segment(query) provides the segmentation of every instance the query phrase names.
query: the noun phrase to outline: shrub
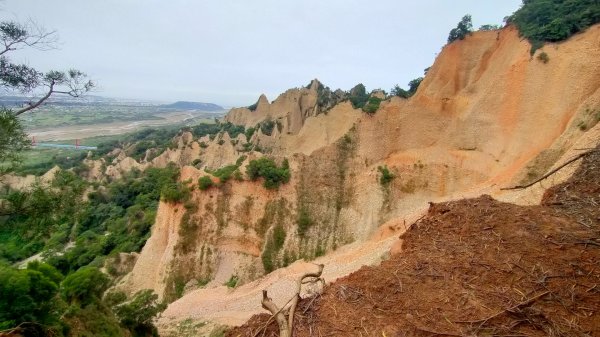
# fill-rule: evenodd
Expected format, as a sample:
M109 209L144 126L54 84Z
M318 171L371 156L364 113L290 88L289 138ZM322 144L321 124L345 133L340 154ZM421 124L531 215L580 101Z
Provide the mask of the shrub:
M213 186L214 186L214 184L212 180L209 176L203 176L199 178L198 183L198 188L201 190L206 190Z
M369 96L366 92L366 90L365 86L361 83L360 83L354 87L350 90L349 97L349 99L355 109L361 108L365 107L364 106L367 102L369 98Z
M263 251L261 255L261 258L265 272L265 273L269 273L277 268L275 264L276 262L275 259L274 261L276 252L274 248L274 244L272 238L269 238L266 243Z
M415 94L423 79L423 77L419 77L410 81L408 84L409 88L410 89L406 90L402 88L398 85L396 85L392 88L390 93L391 95L405 98L409 98Z
M241 166L241 165L247 158L246 154L241 156L236 160L236 166Z
M249 142L256 130L254 127L249 127L251 128L246 129L245 134L247 142Z
M97 268L93 267L83 267L66 277L61 284L61 292L67 301L74 303L86 304L99 301L104 291L108 288L110 281L106 275Z
M276 124L274 121L269 118L266 119L266 120L261 123L260 124L260 128L262 133L268 136L271 136L273 131Z
M300 236L304 236L312 224L313 223L309 213L306 207L301 207L299 211L298 212L297 224L298 228L298 233Z
M34 265L30 263L26 269L17 269L6 265L0 264L0 329L5 329L13 327L23 322L29 321L44 325L55 323L58 319L56 307L57 305L55 296L62 276L58 271L50 266L42 263L38 263Z
M232 139L236 138L239 134L244 134L245 132L245 127L241 125L236 125L230 122L228 122L220 124L221 131L223 131L227 132Z
M408 92L410 96L414 95L424 78L422 77L418 77L418 78L411 80L408 84L409 88Z
M274 247L275 251L279 251L283 246L285 242L286 234L285 230L281 224L278 224L274 227L273 232L273 237Z
M161 190L161 199L166 202L174 203L184 201L188 199L190 195L190 189L184 183L180 182L172 182L163 186Z
M259 102L257 99L257 102L247 107L250 111L255 111L257 108Z
M263 157L259 159L250 161L247 167L246 172L250 180L256 180L260 178L264 178L264 187L268 189L276 189L283 183L289 182L290 174L289 165L287 159L284 160L281 167L276 164L272 158Z
M167 307L165 303L158 302L158 295L148 288L137 292L134 296L132 300L124 303L115 307L114 310L121 323L132 331L139 332L150 332L150 336L155 329L153 323L153 319Z
M382 99L375 97L371 97L368 99L368 103L361 109L365 112L370 114L374 114L379 108Z
M243 181L244 179L242 174L240 170L238 169L237 169L233 172L233 176L236 181Z
M378 170L381 174L381 175L379 179L380 184L384 186L388 185L395 177L396 176L392 173L391 173L387 167L388 166L378 166Z
M473 30L472 21L471 15L465 15L458 24L456 28L452 29L449 34L448 41L449 44L457 40L463 40L466 36L471 34Z
M537 59L545 64L549 62L549 57L547 53L546 52L542 52L538 55Z
M253 145L252 143L244 143L242 146L242 150L241 148L240 152L248 152L252 149Z
M236 170L240 167L236 164L233 165L229 165L210 172L210 173L216 177L218 177L221 183L224 183L228 181Z
M230 288L235 288L237 285L239 281L239 279L237 275L232 275L228 281L223 284Z
M522 7L509 17L508 22L515 24L519 30L521 36L525 37L531 41L543 41L555 42L564 40L576 33L584 30L590 26L600 22L600 7L597 0L524 0Z
M396 96L404 98L406 98L410 97L410 95L408 91L402 88L397 84L390 90L390 94L393 96Z
M492 24L487 24L480 26L479 31L489 31L498 30L502 28L500 25Z
M192 127L191 131L194 137L196 138L200 138L207 135L212 136L213 136L220 132L222 129L220 125L215 123L215 124L202 123Z

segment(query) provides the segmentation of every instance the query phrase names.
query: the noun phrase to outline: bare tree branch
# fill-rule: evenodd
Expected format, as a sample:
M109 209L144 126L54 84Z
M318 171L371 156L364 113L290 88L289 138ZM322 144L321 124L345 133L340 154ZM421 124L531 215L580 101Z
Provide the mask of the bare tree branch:
M319 264L317 272L310 273L306 273L300 277L297 281L296 286L296 295L290 306L290 310L288 320L290 335L293 330L293 323L295 311L300 295L302 284L304 283L304 279L309 278L313 278L313 281L322 280L321 277L324 268L324 264Z
M309 272L302 275L297 279L295 292L292 298L280 309L277 306L272 300L272 299L268 297L267 290L263 290L262 307L270 312L276 320L279 326L280 333L280 337L291 337L293 332L293 323L295 311L300 295L302 284L309 283L313 283L317 281L324 281L321 277L324 265L319 263L317 272ZM284 310L288 303L290 303L290 308L287 314L287 318ZM305 282L305 278L312 278L311 282Z
M54 86L54 83L52 83L49 90L43 97L39 99L36 103L30 104L24 108L21 109L14 112L14 115L17 116L23 113L36 108L38 107L52 95Z
M21 109L14 112L14 115L17 116L25 112L29 111L38 107L53 94L65 94L74 97L79 97L93 89L94 84L91 80L87 80L87 76L83 72L72 69L67 72L51 71L44 75L44 81L48 87L47 93L35 102ZM56 86L62 86L67 88L69 90L60 90L56 89Z
M0 37L3 48L0 51L0 55L23 48L28 47L44 51L54 49L56 44L58 41L58 37L55 31L48 31L43 27L39 25L34 21L30 19L26 24L22 24L10 21L0 23Z
M530 187L543 180L549 177L563 168L568 165L596 151L588 151L578 155L567 161L559 166L538 179L528 184L524 185L518 185L513 187L505 188L501 188L501 190L507 190L524 189Z
M272 299L268 297L267 290L263 290L262 307L267 310L270 311L275 318L279 326L280 333L280 337L292 337L289 333L288 322L283 312L277 306L272 300Z

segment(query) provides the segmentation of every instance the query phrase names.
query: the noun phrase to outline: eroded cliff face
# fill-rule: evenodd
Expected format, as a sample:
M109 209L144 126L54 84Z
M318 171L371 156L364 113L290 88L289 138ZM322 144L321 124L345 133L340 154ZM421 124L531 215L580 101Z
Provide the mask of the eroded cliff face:
M271 103L270 103L265 95L261 95L257 101L256 106L251 106L252 110L247 107L231 109L224 120L237 125L243 125L246 127L253 127L260 122L268 119L273 121L278 124L278 132L286 134L295 134L299 132L307 118L318 114L319 110L317 104L318 92L320 83L316 80L313 80L308 88L299 88L287 90Z
M186 205L161 203L152 235L123 286L130 291L151 288L171 300L199 284L221 285L235 275L243 282L255 279L271 269L286 265L299 258L311 259L350 242L367 240L385 221L402 217L429 202L470 195L484 189L489 193L511 184L538 176L552 166L565 150L600 119L600 26L595 26L563 43L547 45L531 57L529 43L520 39L516 30L510 27L496 32L480 32L444 47L415 96L408 100L397 98L384 102L374 116L367 115L344 102L323 113L317 113L318 83L306 88L289 90L271 104L262 96L253 112L246 108L233 109L225 120L251 128L266 119L281 123L270 136L258 131L249 141L242 135L233 141L225 134L214 139L191 140L174 151L190 151L188 156L169 157L183 165L201 159L200 167L216 168L233 163L243 154L248 156L243 165L264 154L240 151L244 142L258 144L278 160L288 158L292 171L292 180L276 191L265 190L260 182L233 180L205 191L195 189ZM184 167L181 179L195 186L199 177L206 173L191 167ZM386 166L396 177L387 184L380 184L378 166ZM547 53L550 60L547 64L536 58L541 51Z

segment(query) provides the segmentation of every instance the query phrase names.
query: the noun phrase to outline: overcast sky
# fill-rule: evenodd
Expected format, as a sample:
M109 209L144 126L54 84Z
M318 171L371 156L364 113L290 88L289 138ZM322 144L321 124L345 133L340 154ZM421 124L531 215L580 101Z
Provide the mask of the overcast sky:
M251 105L262 92L271 100L286 89L308 84L314 77L333 89L348 89L358 83L364 83L369 90L377 88L389 90L395 83L405 87L409 80L423 75L423 69L430 66L446 41L449 32L465 14L472 14L475 28L483 24L501 24L503 18L519 8L521 0L416 0L412 1L388 0L357 1L353 0L222 0L218 1L158 0L5 0L0 3L2 20L34 20L48 29L56 30L60 38L60 49L44 52L28 50L12 54L13 61L25 62L41 70L79 68L100 84L94 95L167 101L186 100L217 103L226 106Z

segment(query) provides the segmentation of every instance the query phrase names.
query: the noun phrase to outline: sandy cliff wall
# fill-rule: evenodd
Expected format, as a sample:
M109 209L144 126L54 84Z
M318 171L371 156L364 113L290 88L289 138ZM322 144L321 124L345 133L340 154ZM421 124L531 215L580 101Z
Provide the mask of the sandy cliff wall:
M563 152L600 119L600 25L563 43L547 45L531 57L528 42L520 39L516 30L510 27L497 32L480 32L444 47L415 96L408 100L396 98L384 103L373 117L354 109L346 101L324 114L313 114L316 88L291 89L271 104L262 96L255 111L234 108L225 119L233 123L252 126L266 118L282 121L283 129L270 136L256 135L276 158L288 157L292 168L292 180L277 191L266 191L259 182L229 182L220 188L193 192L193 197L186 206L161 204L159 213L168 211L171 216L158 216L152 235L127 282L130 291L149 287L171 297L186 285L213 280L209 286L221 284L234 274L246 282L261 275L267 262L278 268L298 258L313 258L350 242L366 240L383 223L419 208L428 202L457 197L501 187L534 177L553 165ZM237 145L205 139L209 146L196 155L213 168L234 162L241 153ZM379 183L378 166L386 166L396 176L387 186ZM204 173L187 166L181 180L192 178L193 183ZM285 241L273 248L274 233L279 226L285 233ZM548 53L548 64L537 59L540 52ZM250 152L246 162L259 154ZM307 228L299 233L299 224Z
M237 108L230 111L224 120L237 125L243 125L247 127L253 127L258 123L266 119L270 119L274 121L278 121L282 127L281 133L288 134L297 134L304 124L305 120L309 117L317 115L318 111L316 107L318 93L319 81L313 80L308 88L299 88L287 90L271 103L270 103L265 95L261 95L253 112L247 108Z

